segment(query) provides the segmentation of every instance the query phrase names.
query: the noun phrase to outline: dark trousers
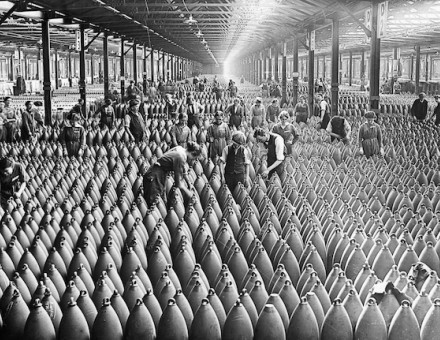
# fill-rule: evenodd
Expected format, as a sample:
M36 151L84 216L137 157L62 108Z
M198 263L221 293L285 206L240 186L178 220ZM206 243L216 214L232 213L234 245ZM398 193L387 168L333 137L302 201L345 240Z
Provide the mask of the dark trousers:
M225 174L225 181L228 187L231 192L232 193L237 185L241 182L242 184L244 183L245 175L244 173L240 174L232 173L234 174Z
M188 123L187 123L189 128L192 128L193 125L197 125L196 126L199 130L200 126L200 120L198 115L188 114Z
M151 207L154 203L157 197L158 196L162 196L161 197L166 203L165 190L165 185L166 173L159 165L155 164L146 172L143 179L143 183L144 197L148 207Z
M15 136L17 128L17 127L16 123L8 123L4 125L5 134L5 138L6 142L10 143L15 141Z
M273 169L269 172L268 177L270 179L272 175L276 172L277 173L279 178L281 178L281 175L284 170L284 162L282 162L282 163L278 165L275 169Z

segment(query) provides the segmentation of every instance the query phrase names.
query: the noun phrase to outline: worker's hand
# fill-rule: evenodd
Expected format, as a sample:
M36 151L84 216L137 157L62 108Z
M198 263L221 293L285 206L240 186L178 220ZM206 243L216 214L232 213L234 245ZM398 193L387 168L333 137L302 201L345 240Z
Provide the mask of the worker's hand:
M382 146L380 149L380 153L383 157L384 155L384 150Z
M63 156L66 156L67 158L68 154L67 149L63 149Z
M360 153L360 155L364 155L364 152L362 146L359 151Z
M78 152L78 156L81 157L83 156L84 152L84 151L81 147L80 150Z
M248 178L245 178L243 184L246 189L249 185L249 181Z
M14 192L13 197L15 199L19 199L21 195L19 192Z
M265 178L269 175L269 171L267 170L266 170L262 172L261 176L264 178Z

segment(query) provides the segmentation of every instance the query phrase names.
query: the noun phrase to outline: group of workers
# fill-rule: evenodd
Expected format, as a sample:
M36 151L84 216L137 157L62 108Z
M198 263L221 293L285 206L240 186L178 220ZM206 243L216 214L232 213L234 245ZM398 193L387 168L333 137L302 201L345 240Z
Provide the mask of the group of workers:
M434 118L435 125L440 125L440 96L435 94L434 99L436 104L437 104L433 111L431 116L428 118L428 101L424 92L419 93L419 98L414 101L411 108L411 116L417 121L421 122L430 120Z
M261 170L262 177L269 177L276 173L280 176L284 168L285 157L292 153L294 143L298 141L299 136L292 122L307 123L309 112L304 96L300 98L292 113L279 107L278 100L274 99L267 109L262 105L262 99L257 97L247 116L242 98L236 97L233 102L224 112L218 111L214 114L214 118L206 132L208 146L208 157L218 166L220 177L228 186L232 192L239 182L248 187L250 165L252 156L247 144L250 133L246 136L243 131L253 131L254 139L266 155L266 167ZM188 167L202 155L202 147L191 139L193 126L201 128L204 107L195 101L191 93L187 98L186 112L178 115L178 121L170 131L172 147L147 170L143 180L144 198L150 207L160 196L166 203L165 180L168 173L174 172L174 186L179 188L184 198L189 199L192 195L192 186L188 176ZM81 156L85 147L85 130L81 123L83 118L80 101L68 114L69 124L64 125L59 139L63 146L64 154L70 156ZM3 207L11 196L19 197L24 189L23 183L26 179L25 171L21 165L5 157L0 163L0 188ZM319 94L318 101L320 120L317 128L326 130L333 140L349 143L351 131L349 123L344 117L336 116L330 119L329 104ZM383 153L381 130L375 121L376 115L372 112L366 112L367 122L361 125L359 132L360 153L370 157L375 154ZM140 100L132 97L128 102L128 109L124 118L124 128L132 141L138 143L145 140L146 132L146 122L143 114L139 112ZM112 129L116 123L115 114L111 100L106 100L104 104L96 113L102 128ZM245 129L246 123L251 126L252 130Z

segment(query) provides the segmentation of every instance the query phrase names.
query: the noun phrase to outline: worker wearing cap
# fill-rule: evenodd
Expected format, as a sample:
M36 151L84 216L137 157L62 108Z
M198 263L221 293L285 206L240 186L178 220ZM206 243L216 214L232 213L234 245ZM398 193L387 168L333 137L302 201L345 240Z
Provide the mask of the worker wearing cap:
M75 156L82 156L85 145L85 132L84 128L80 123L81 119L79 113L72 113L70 117L70 125L64 126L61 132L60 137L60 141L62 145L64 150L64 154L66 154L70 157Z
M299 101L295 106L294 111L295 119L298 124L302 122L307 124L307 121L309 117L309 107L307 103L306 104L306 99L304 95L299 96Z
M144 120L139 111L140 100L135 99L129 100L129 108L127 113L124 119L125 130L129 135L131 140L137 143L141 142L144 138L146 129L146 126Z
M114 109L112 105L112 100L108 98L106 99L105 100L104 104L95 114L95 116L99 117L100 123L100 127L103 128L107 127L110 131L114 126L115 128L115 113Z
M434 111L431 117L431 118L435 117L435 125L440 125L440 97L439 95L435 95L434 98L437 105L434 109Z
M135 80L130 80L130 83L126 90L126 96L127 100L130 100L137 99L137 97L140 93L141 92L139 88L136 85L134 81Z
M227 107L225 111L225 113L230 115L229 118L229 127L232 129L239 129L242 123L242 120L245 115L244 114L244 109L240 104L240 98L236 97L234 99L234 103Z
M18 119L17 114L17 110L10 105L12 101L11 97L5 97L4 99L3 116L3 124L5 137L5 141L10 143L15 141L16 137Z
M419 121L423 121L426 119L428 110L428 103L426 99L426 96L424 92L419 93L419 98L414 101L412 106L411 109L411 114L414 118L415 119Z
M22 141L26 141L30 140L34 133L35 126L33 105L32 101L26 101L25 104L25 108L21 113L21 137Z
M187 112L186 112L188 116L188 126L190 129L194 125L196 125L197 129L201 127L200 117L203 116L204 110L204 106L199 103L195 101L193 95L189 93L187 97Z
M234 190L238 183L242 183L243 185L248 186L249 171L251 160L251 156L248 148L245 147L246 137L241 131L235 131L232 135L232 143L223 149L221 158L219 159L221 176L224 183L226 183L231 192Z
M215 163L218 157L220 157L225 146L230 143L231 137L231 133L228 125L224 121L224 115L222 111L217 111L214 116L214 120L207 130L207 139L209 142L209 148L208 153L211 160Z
M254 129L258 127L261 127L266 118L266 111L264 106L262 103L262 99L261 97L257 97L255 101L255 104L252 105L251 110L251 125Z
M279 135L268 131L261 128L257 128L254 132L254 138L256 138L257 142L262 143L267 150L267 168L261 175L264 177L271 177L274 172L277 172L280 177L283 170L283 163L285 158L284 153L285 149L284 142L283 138Z
M34 119L37 125L37 126L41 126L43 129L45 128L44 123L44 112L42 112L43 104L41 101L36 101L33 103L35 108L34 113Z
M273 99L271 104L267 107L266 119L268 123L273 125L274 124L278 122L278 118L281 111L281 110L278 99L276 98L274 99Z
M167 175L173 172L174 178L174 186L180 189L187 202L192 196L192 192L187 188L192 186L187 173L187 166L190 165L191 167L201 154L201 148L196 142L189 141L186 148L179 146L173 148L169 150L150 167L143 178L143 183L144 197L148 206L150 207L155 203L158 196L160 196L166 203L166 190L165 183Z
M331 137L331 141L341 141L348 146L349 142L351 133L351 127L347 119L346 119L340 115L338 116L334 116L330 121L327 127L326 131L328 132Z
M384 154L383 146L382 141L382 134L380 126L376 122L375 124L376 115L373 111L369 111L365 113L365 118L368 120L359 127L359 136L360 154L364 154L368 158L374 155Z
M8 201L10 197L16 198L20 198L23 192L26 187L26 183L29 179L24 167L21 163L15 162L11 159L7 157L3 157L5 158L0 159L0 194L1 206L5 209Z
M171 130L171 135L172 147L181 146L186 148L187 143L191 140L191 131L187 125L188 120L188 116L184 113L180 113L178 117L178 123L173 126Z

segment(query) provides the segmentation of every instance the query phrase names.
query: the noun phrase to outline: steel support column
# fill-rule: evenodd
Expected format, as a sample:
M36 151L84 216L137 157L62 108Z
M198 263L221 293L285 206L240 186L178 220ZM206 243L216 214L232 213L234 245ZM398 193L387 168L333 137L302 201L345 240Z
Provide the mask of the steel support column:
M333 115L338 115L339 88L339 66L340 61L339 52L339 19L333 19L332 36L332 50L331 84L332 112Z
M84 102L82 109L83 114L87 116L86 107L86 77L85 56L85 35L84 28L85 27L81 26L80 31L80 54L79 52L80 60L80 75L78 85L79 85L80 97Z
M167 81L166 76L166 67L165 56L165 52L163 52L162 55L162 79L165 83L166 79Z
M286 43L284 43L283 53L282 58L282 75L281 79L282 83L282 95L281 106L285 103L287 103L287 52Z
M72 62L71 51L69 51L68 54L68 75L69 83L69 87L71 87L73 86L72 81ZM38 60L37 63L38 65Z
M94 66L94 62L93 53L91 53L90 56L90 72L91 80L91 84L94 84L94 72L95 74Z
M394 84L397 79L398 75L398 60L400 57L400 52L398 48L394 47L393 50L392 72L391 83L391 93L394 94ZM395 73L395 69L396 67L396 71Z
M147 54L146 45L144 42L143 47L143 79L143 94L146 95L147 93Z
M353 72L353 54L351 50L349 53L349 86L352 86Z
M151 49L150 58L151 75L151 81L154 82L155 78L155 71L154 54L154 49Z
M276 82L279 82L279 47L277 43L274 48L274 77Z
M308 100L309 108L313 113L314 103L314 65L315 65L314 61L315 59L314 54L314 50L311 49L311 46L309 46L308 59L309 59L308 66L309 67L308 72ZM308 32L309 37L309 41L311 41L311 31Z
M291 103L295 106L297 104L298 100L299 74L299 59L298 55L299 51L298 40L296 37L293 40L293 60L292 64L293 91L292 95L293 97L293 103Z
M425 82L427 83L429 79L429 55L430 54L426 53L425 58Z
M268 77L267 72L267 62L266 51L264 51L263 50L262 55L263 53L262 58L263 80L266 81Z
M133 44L133 79L136 85L138 84L138 75L137 58L137 45L134 41Z
M125 50L124 52L125 41L123 37L121 39L121 46L120 65L120 84L121 98L121 102L125 101L124 100L125 94Z
M318 56L316 56L315 61L316 61L316 65L315 74L316 79L317 79L321 78L319 77L320 67L319 68L320 64L319 66L320 57Z
M361 78L365 78L365 51L362 51L361 53L361 57L360 72Z
M40 68L41 56L41 46L38 46L37 56L36 73L36 78L37 80L41 80Z
M370 109L374 111L378 114L379 112L379 102L380 98L379 93L380 85L380 40L377 34L378 10L378 2L373 0L372 2L372 18L371 41L370 66Z
M268 80L273 80L272 77L272 57L271 48L269 49L268 66Z
M58 81L59 77L59 67L58 50L56 49L54 50L55 60L55 65L54 69L55 79L55 89L58 89L59 87Z
M415 56L411 55L410 60L410 79L413 80L414 80L414 57Z
M45 118L44 120L46 125L52 125L52 97L51 88L50 65L50 37L49 22L47 18L42 21L42 38L43 60L43 80L44 100Z
M110 93L109 88L109 67L108 46L108 34L109 33L105 32L103 40L103 73L104 91L104 95L105 99L107 99Z
M170 62L170 75L171 81L175 81L175 72L174 57L172 54L169 58Z
M415 75L415 90L417 94L421 92L420 89L420 70L421 60L420 49L420 45L417 45L416 48L416 56Z
M28 59L27 54L24 54L23 58L24 64L24 73L23 75L25 80L28 79Z

